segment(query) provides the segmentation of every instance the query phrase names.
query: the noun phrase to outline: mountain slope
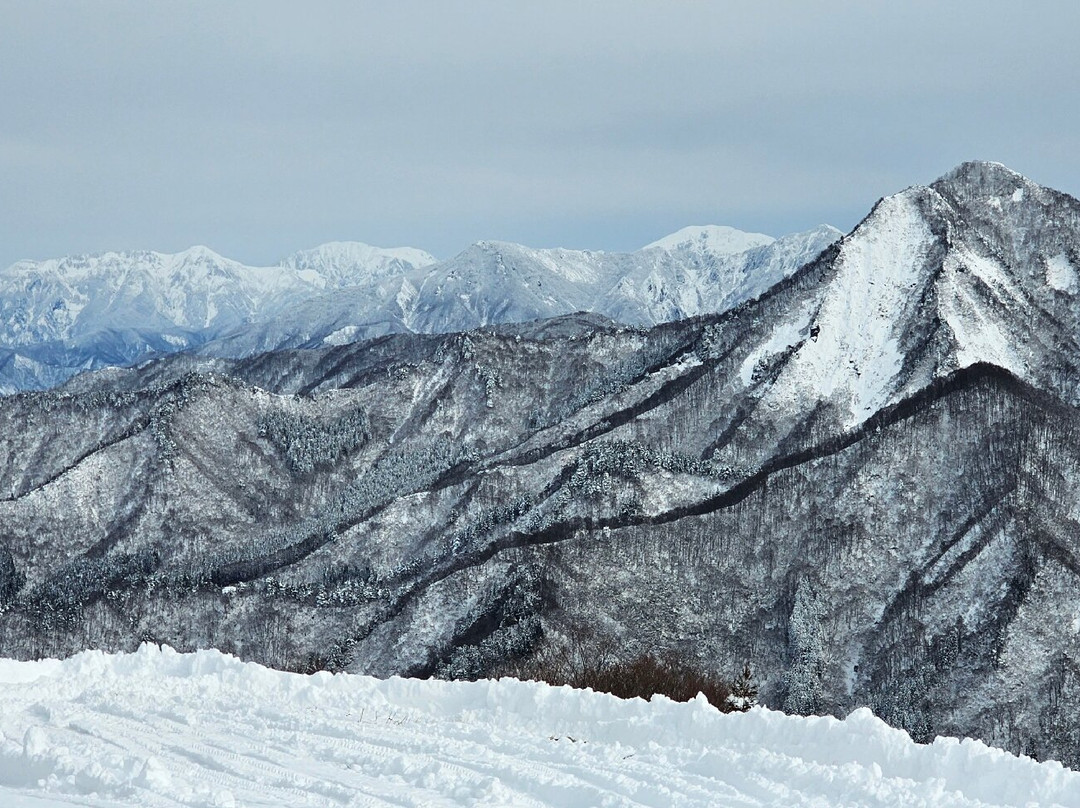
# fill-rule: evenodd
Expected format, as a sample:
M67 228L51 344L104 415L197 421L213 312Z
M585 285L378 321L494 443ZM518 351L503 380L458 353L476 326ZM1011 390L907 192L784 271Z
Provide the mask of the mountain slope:
M281 266L303 273L309 273L323 280L325 285L342 287L364 285L370 282L401 275L411 270L435 264L437 259L424 251L409 247L391 248L378 248L359 242L329 242L312 249L299 251L282 260Z
M1041 187L997 164L966 163L928 187L916 187L882 200L854 231L839 242L835 257L806 275L778 305L765 302L758 317L767 325L739 371L742 405L748 414L738 430L748 437L724 450L734 455L759 442L773 447L812 420L831 429L850 429L888 405L961 368L988 362L1076 406L1080 401L1072 376L1079 356L1080 310L1075 293L1049 282L1066 275L1077 262L1077 234L1080 230L1080 204L1071 197ZM721 341L740 339L741 332L726 329Z
M799 712L846 712L864 704L921 740L940 734L976 736L1014 750L1080 765L1080 615L1080 515L1073 492L1080 488L1080 353L1070 349L1080 312L1067 283L1080 240L1080 203L990 164L966 164L937 182L883 199L853 232L764 293L726 312L640 329L581 315L448 335L390 334L363 344L274 352L233 360L188 355L78 378L60 392L23 394L0 401L0 604L0 652L56 655L87 647L130 648L148 637L184 648L212 645L277 667L472 677L592 633L624 652L673 652L726 674L750 660L768 704Z

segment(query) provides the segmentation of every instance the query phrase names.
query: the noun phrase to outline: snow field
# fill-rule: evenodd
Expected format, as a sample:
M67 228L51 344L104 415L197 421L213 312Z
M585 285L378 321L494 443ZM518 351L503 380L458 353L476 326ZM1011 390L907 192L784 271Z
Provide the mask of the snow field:
M792 717L759 708L746 714L722 715L702 700L681 705L659 697L651 703L518 681L455 683L323 674L304 676L266 669L214 651L185 654L146 645L133 655L86 652L65 661L0 662L0 805L7 806L450 806L898 806L1080 806L1080 775L1053 763L1036 763L972 741L943 740L920 746L861 709L845 719Z

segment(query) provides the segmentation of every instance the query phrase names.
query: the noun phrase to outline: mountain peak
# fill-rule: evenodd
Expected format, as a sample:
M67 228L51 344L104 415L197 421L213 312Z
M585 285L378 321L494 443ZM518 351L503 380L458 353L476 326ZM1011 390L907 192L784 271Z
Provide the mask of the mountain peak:
M1074 384L1056 371L1060 360L1046 346L1074 346L1080 322L1074 299L1080 288L1076 234L1080 233L1080 205L1073 198L1040 186L999 163L965 162L929 186L917 185L884 198L843 241L828 264L827 281L804 308L796 308L776 326L773 340L748 359L741 370L749 381L766 356L797 346L777 378L774 404L820 398L835 403L846 428L853 427L884 407L920 390L931 378L943 378L959 368L991 364L1034 386L1057 394L1071 403L1078 399ZM815 327L816 338L803 338Z
M167 256L179 261L185 260L192 261L211 261L218 262L228 260L212 249L204 245L195 245L178 253Z
M822 224L802 233L794 233L783 236L776 241L798 237L812 237L827 238L833 241L838 240L846 234L843 231L829 224Z
M775 239L769 235L742 231L728 226L705 225L703 226L688 226L647 245L641 249L659 248L664 250L687 249L694 249L719 255L732 255L772 243Z
M933 183L931 187L940 192L950 192L950 196L962 193L967 195L990 196L1010 195L1017 189L1035 185L1028 178L1001 163L989 161L967 161L948 172Z
M313 269L317 270L336 269L341 271L384 266L393 264L406 265L410 268L418 268L436 263L436 259L424 250L408 247L381 248L357 241L334 241L322 244L310 249L298 251L281 261L281 266L299 270Z

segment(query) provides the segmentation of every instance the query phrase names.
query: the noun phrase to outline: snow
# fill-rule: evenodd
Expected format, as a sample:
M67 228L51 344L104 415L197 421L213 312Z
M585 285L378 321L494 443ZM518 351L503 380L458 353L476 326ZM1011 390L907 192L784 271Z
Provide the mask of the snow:
M266 669L214 651L182 654L148 645L128 656L86 652L65 661L0 662L0 804L7 806L362 806L745 806L1080 806L1080 775L1051 762L1039 764L972 741L940 738L931 745L918 745L862 708L845 719L792 717L758 707L745 714L721 715L703 700L678 705L665 699L622 701L609 696L514 681L458 683L322 674L303 676Z
M111 329L126 328L156 332L176 328L210 331L242 325L257 314L264 317L277 313L291 301L307 298L326 288L368 283L433 264L435 258L415 248L378 248L357 242L336 242L295 254L277 267L251 267L221 256L206 246L196 246L175 254L141 251L73 256L39 262L22 261L0 272L0 299L27 310L28 323L20 327L7 323L2 340L9 345L36 344L53 340L69 340Z
M328 334L322 341L322 345L332 346L337 346L347 344L355 340L360 332L359 326L346 326Z
M241 356L277 348L301 346L316 338L330 344L379 336L390 331L447 332L466 330L490 323L520 322L588 310L634 325L648 325L730 308L761 293L811 259L840 235L830 227L775 239L722 226L686 228L674 237L672 249L649 249L631 253L532 248L505 242L482 241L442 263L426 252L409 247L381 248L358 242L332 242L294 253L275 267L248 267L200 245L176 254L145 251L76 256L41 262L21 262L0 273L0 344L11 347L65 344L37 355L43 370L0 381L35 386L68 378L89 358L92 365L136 362L161 348L162 335L173 334L170 350L197 348L205 355ZM107 351L101 347L102 334L112 334Z
M300 271L309 270L324 274L330 271L339 283L359 283L388 274L400 274L409 269L425 267L436 263L436 258L425 251L410 247L381 248L355 241L325 243L314 248L293 253L281 262L281 266Z
M728 226L708 225L686 227L647 245L641 249L659 248L664 250L687 249L697 249L719 255L732 255L772 243L776 239L765 234L745 232Z
M832 399L845 414L845 426L854 428L890 401L905 356L898 343L898 323L903 323L918 297L912 293L925 279L926 250L933 237L917 205L917 189L884 198L867 220L842 243L836 265L836 274L813 321L820 328L817 339L804 341L769 393L766 405L773 409L807 401ZM793 323L772 336L765 354L793 343L793 334L807 325L801 312Z
M991 314L979 296L977 287L963 280L965 272L982 282L982 288L990 288L1004 299L1023 300L1023 293L1009 279L1008 274L998 262L977 255L966 249L958 249L946 257L943 265L945 269L944 293L940 297L939 305L943 318L953 332L956 342L956 356L959 367L967 367L980 362L988 362L1006 369L1023 378L1028 377L1024 362L1013 349L1014 340L1008 332L1006 323Z
M899 373L903 359L895 334L896 315L909 305L912 290L921 279L926 244L932 240L929 229L911 195L902 194L884 199L876 215L878 227L865 230L865 237L846 242L841 252L837 293L825 301L820 317L831 326L821 330L819 361L813 374L847 395L855 424L885 405L891 391L890 383Z
M1076 293L1078 286L1078 273L1066 254L1061 253L1050 258L1046 263L1046 279L1049 286L1056 290L1071 293Z
M769 339L749 354L740 367L740 377L744 386L749 387L754 380L754 372L761 362L795 346L807 338L815 308L812 300L800 310L794 310L794 316L786 320L781 320L771 334Z

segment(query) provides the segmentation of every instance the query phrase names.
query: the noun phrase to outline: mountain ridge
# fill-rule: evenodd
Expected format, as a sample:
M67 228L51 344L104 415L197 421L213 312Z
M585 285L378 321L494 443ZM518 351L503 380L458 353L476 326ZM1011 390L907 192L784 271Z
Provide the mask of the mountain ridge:
M388 333L370 341L227 358L187 353L78 377L61 389L0 398L0 651L15 656L62 655L87 646L123 649L149 638L183 649L209 645L277 667L469 678L498 674L506 663L570 649L590 632L622 653L673 653L720 672L752 663L766 704L800 714L843 713L864 705L919 740L941 734L973 736L1022 753L1080 766L1080 510L1080 351L1071 349L1080 326L1078 301L1053 283L1057 255L1070 261L1080 243L1080 201L979 164L882 199L860 225L765 291L726 310L644 328L588 314L442 334Z
M68 257L41 262L19 262L0 273L0 313L7 325L0 337L0 346L21 357L19 366L0 364L0 392L55 384L84 369L143 361L150 356L187 350L231 357L278 348L337 344L396 331L455 331L504 322L531 320L589 309L640 325L726 307L772 283L840 234L823 227L740 253L711 253L707 246L620 253L531 248L503 242L479 242L443 263L414 248L377 248L358 242L332 242L288 256L276 267L248 267L200 246L174 254L139 251ZM731 228L722 228L730 245L743 236ZM668 289L686 286L692 291L678 300Z

